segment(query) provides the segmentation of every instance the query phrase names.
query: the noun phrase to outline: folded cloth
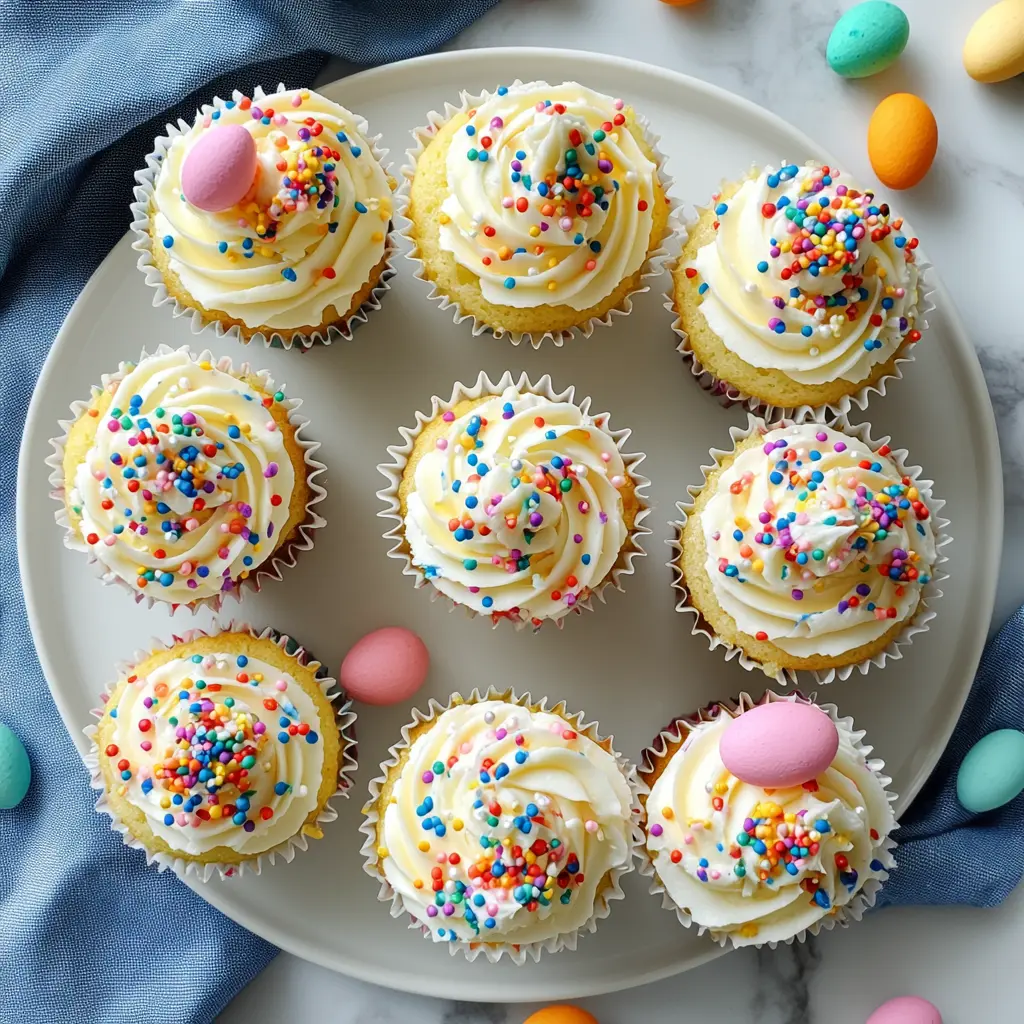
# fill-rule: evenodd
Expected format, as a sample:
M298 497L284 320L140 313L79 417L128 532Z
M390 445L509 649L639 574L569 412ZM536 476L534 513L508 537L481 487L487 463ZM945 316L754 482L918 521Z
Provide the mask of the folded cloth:
M966 810L957 801L956 780L959 767L970 748L991 731L1006 728L1021 729L1024 719L1024 606L1016 611L987 645L966 704L947 747L930 778L902 818L896 837L900 844L896 852L898 866L879 894L877 906L920 904L932 905L961 904L988 907L1000 904L1015 887L1024 873L1024 794L999 809L978 816Z
M453 36L498 0L305 0L300 4L263 0L188 3L165 0L12 0L0 32L0 667L0 719L18 733L29 751L35 778L22 805L0 813L0 1022L187 1024L208 1021L273 958L277 949L232 923L170 874L158 875L95 813L87 773L53 705L35 655L21 593L15 539L15 466L29 398L47 351L69 307L102 259L128 228L134 174L166 121L193 117L198 104L236 88L309 85L330 53L361 65L401 59L435 48Z

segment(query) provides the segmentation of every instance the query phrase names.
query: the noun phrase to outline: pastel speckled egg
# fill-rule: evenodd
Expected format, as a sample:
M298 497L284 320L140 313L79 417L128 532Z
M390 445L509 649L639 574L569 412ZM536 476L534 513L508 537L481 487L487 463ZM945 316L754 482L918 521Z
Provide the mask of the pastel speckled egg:
M917 96L907 93L898 93L889 96L877 106L870 120L868 130L868 155L875 173L881 182L891 189L907 189L919 183L929 171L937 150L938 134L936 121L928 105Z
M1002 0L981 15L971 29L965 42L962 57L965 70L976 81L987 83L1001 82L1024 72L1024 0Z
M24 799L31 781L31 767L27 752L18 736L6 725L0 722L0 809L9 809L15 807Z
M350 696L361 702L374 705L391 705L410 698L423 684L429 668L429 653L426 646L416 633L401 627L385 627L365 635L347 653L340 670L340 683Z
M874 1011L865 1024L943 1024L941 1015L938 1010L931 1002L917 996L901 996L887 1002Z
M239 203L252 187L256 175L257 159L255 143L251 134L241 125L224 125L212 128L201 134L185 156L181 169L181 188L186 200L192 205L207 212L219 212L227 210Z
M967 810L977 813L995 809L1008 803L1024 790L1024 733L1015 729L1001 729L988 734L973 746L962 762L957 777L957 798Z
M832 70L843 77L860 78L878 73L896 61L906 46L910 32L909 22L904 12L894 4L881 0L866 0L847 10L837 22L828 40L826 58Z
M829 767L838 750L839 737L836 725L828 715L812 705L796 702L778 701L758 706L736 717L723 733L720 743L720 755L727 770L746 783L765 788L783 788L802 784L815 778Z
M523 1024L598 1024L596 1018L589 1013L577 1007L565 1004L546 1007L536 1012L527 1019Z

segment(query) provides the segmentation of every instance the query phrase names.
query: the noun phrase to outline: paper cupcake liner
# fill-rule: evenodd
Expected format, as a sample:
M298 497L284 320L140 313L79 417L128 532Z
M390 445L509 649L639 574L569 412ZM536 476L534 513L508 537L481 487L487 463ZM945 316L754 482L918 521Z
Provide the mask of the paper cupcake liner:
M337 788L318 813L314 825L306 824L300 832L276 846L238 864L200 863L150 849L128 829L110 803L100 767L100 752L96 743L97 725L89 725L83 731L90 741L91 749L84 759L91 776L91 787L101 792L95 804L96 811L111 817L111 830L121 834L125 846L145 852L147 866L155 865L159 873L169 869L182 878L189 876L205 882L215 877L225 879L250 873L259 875L266 864L274 865L279 858L290 864L297 852L308 850L308 838L321 838L320 828L339 817L329 801L339 797L348 798L357 766L354 724L357 718L351 703L319 662L288 636L268 628L259 631L245 623L233 621L222 627L216 625L209 630L191 629L167 642L154 637L148 649L135 651L132 661L115 666L118 674L129 675L134 667L154 654L203 638L229 633L246 633L255 639L270 639L299 664L313 671L323 694L335 705L336 721L342 745ZM108 701L116 684L111 683L102 696L103 704ZM90 713L99 721L104 712L100 707Z
M380 866L377 851L378 800L392 768L398 765L402 752L412 747L410 732L422 723L431 721L458 704L474 704L489 700L501 700L538 712L546 712L560 716L579 733L599 744L612 739L599 734L597 722L587 722L583 711L569 715L563 700L550 707L546 696L535 701L528 691L518 696L513 689L501 690L492 686L485 691L475 687L467 697L454 692L445 705L431 697L425 710L413 708L411 721L402 728L401 739L388 749L388 757L380 763L381 775L369 782L369 800L363 809L364 819L359 829L366 838L361 849L364 859L364 871L380 884L377 900L390 904L390 913L393 918L409 917L409 929L420 931L426 939L432 939L430 929L418 919L386 878ZM625 898L620 880L633 870L645 837L639 823L642 810L636 767L614 749L610 749L631 791L631 845L633 854L625 865L611 870L597 896L591 917L578 929L560 934L543 941L524 944L445 942L451 956L463 955L472 962L482 955L492 964L505 957L520 966L530 959L538 962L542 954L576 949L579 936L596 932L599 922L609 915L611 902Z
M145 158L146 166L135 172L134 201L130 205L133 218L130 227L135 236L131 247L139 252L137 264L148 285L154 289L153 306L170 305L173 317L188 316L192 333L198 335L211 328L217 337L233 338L244 344L261 343L266 347L310 348L317 344L328 345L338 340L351 341L356 327L367 321L370 313L381 308L382 297L390 288L390 280L397 272L392 261L395 250L393 230L390 226L385 242L385 264L378 281L360 307L343 321L308 333L289 329L258 331L247 340L237 325L225 326L222 321L182 302L168 292L161 271L154 263L152 253L153 240L150 234L150 207L157 175L168 150L176 138L189 133L195 127L179 117L178 124L165 124L165 134L155 138L153 150ZM354 114L359 131L367 141L374 157L388 173L389 167L384 161L389 151L379 146L383 135L370 136L368 122L358 114ZM212 101L201 106L196 115L205 115L225 108L225 100L215 96ZM253 89L252 100L262 100L268 95L258 86ZM231 97L236 103L245 95L236 89ZM284 91L286 87L282 82L275 91Z
M685 245L686 230L679 216L679 203L672 195L673 178L666 171L667 158L658 147L660 137L652 132L647 118L635 112L635 120L657 160L656 172L665 195L669 200L670 212L664 236L658 248L648 254L642 267L641 285L626 295L619 307L567 329L542 333L516 332L486 323L472 313L463 310L459 303L442 291L427 275L413 231L414 226L408 215L411 183L420 157L440 128L456 115L478 106L496 94L485 91L477 94L462 91L458 106L446 101L443 112L429 111L425 125L412 129L413 145L406 153L407 161L401 170L402 181L397 194L396 210L401 218L400 232L412 245L404 257L416 264L415 277L430 284L428 299L436 302L442 310L452 310L455 324L470 320L473 337L488 332L499 338L507 335L514 346L526 342L537 350L546 339L559 347L577 334L589 339L597 326L611 326L614 319L627 316L632 310L633 298L650 290L650 280L662 274L678 239ZM524 84L519 78L509 88Z
M747 394L734 384L718 377L703 365L692 350L676 306L673 264L669 287L664 296L664 307L673 314L672 329L679 339L677 349L700 387L717 398L724 407L741 406L747 411L771 420L785 418L797 421L825 416L828 420L849 414L854 406L864 412L873 394L885 397L888 385L903 378L903 368L915 360L915 351L920 341L905 347L895 361L893 371L835 402L819 405L779 406ZM930 281L931 264L923 261L916 264L918 271L918 302L913 315L915 329L924 334L928 327L927 315L935 310L934 288ZM684 219L684 240L709 207L694 207L693 215ZM723 179L719 186L720 190L733 183ZM752 173L759 173L761 168L754 166Z
M768 424L761 418L748 413L747 427L730 426L733 449L709 449L711 463L701 467L702 481L700 485L688 487L689 500L675 503L681 518L670 522L675 536L668 543L674 553L668 565L673 573L672 587L677 591L676 610L692 617L691 634L704 636L711 650L721 649L727 661L735 659L745 670L759 669L782 686L798 684L800 673L804 672L819 685L848 679L856 668L863 676L873 667L882 668L888 660L900 660L916 635L927 631L936 614L932 606L943 595L937 584L949 577L940 567L948 560L941 549L953 539L945 532L950 522L939 515L946 503L932 494L933 481L921 477L922 467L907 464L907 449L894 449L888 455L902 475L910 477L927 501L936 542L937 557L929 583L925 585L916 611L885 649L871 657L845 666L823 670L782 669L776 674L770 673L740 647L721 638L691 602L688 588L678 563L682 553L682 537L687 518L692 513L696 497L707 483L708 475L719 466L721 459L732 454L737 444L756 430L763 431L810 421L841 431L869 446L874 451L891 439L887 436L873 441L870 423L850 424L846 416L828 418L819 412L804 419L782 418Z
M411 554L405 541L398 492L404 470L417 438L426 425L461 401L486 396L500 396L507 387L514 386L522 393L531 393L556 402L574 403L574 386L556 393L549 375L542 376L534 386L525 372L516 380L509 370L495 384L483 371L472 385L456 382L449 400L433 396L429 413L417 412L415 427L400 427L403 444L387 447L392 462L378 465L377 470L388 480L388 486L377 492L377 496L387 507L377 515L396 523L382 535L391 545L388 556L404 563L403 574L414 577L417 588L430 585L433 600L449 601L452 611L461 606L472 617L485 615L448 597L431 585L421 569L413 565ZM495 628L502 619L511 622L517 630L529 627L536 631L545 623L554 622L560 629L571 615L593 610L593 598L606 602L605 592L609 586L622 592L625 578L633 574L635 558L647 555L640 538L652 532L644 523L650 512L649 496L644 492L651 482L637 471L646 454L626 454L622 448L632 433L630 429L610 429L608 412L591 417L603 423L603 428L614 441L623 459L627 473L634 484L640 508L616 564L600 584L578 600L569 613L557 619L535 619L503 613L493 613L488 616ZM589 415L591 399L587 396L577 405L585 415Z
M104 584L122 587L140 604L144 599L149 607L164 605L172 614L180 607L195 613L204 606L218 612L229 595L240 602L246 590L259 591L264 580L280 580L284 569L295 566L299 553L313 547L313 532L327 523L314 507L326 497L326 488L315 479L327 469L315 456L322 445L302 435L310 420L298 414L302 399L286 398L281 404L287 409L289 421L295 431L295 439L302 449L307 470L306 481L312 495L306 506L306 518L296 531L295 536L232 588L185 604L164 601L146 591L140 591L108 569L75 531L68 517L65 503L66 485L63 467L63 459L70 429L89 408L89 401L76 400L71 406L71 419L58 421L62 434L48 441L55 451L45 461L51 469L49 480L51 487L50 496L61 504L55 514L55 521L64 529L64 543L67 548L85 553ZM255 371L246 362L234 369L230 357L217 357L207 349L197 356L186 346L176 349L161 343L153 354L158 356L184 350L193 362L208 361L217 369L237 377L252 374L259 380L261 389L272 394L278 389L268 371ZM93 387L92 397L106 390L124 378L127 363L122 362L117 372L102 374L100 387ZM144 349L138 362L149 356Z
M891 832L885 837L883 847L876 856L887 870L884 874L869 878L849 902L786 940L736 944L728 934L714 935L711 928L696 923L686 911L672 900L658 876L646 843L646 800L651 791L646 781L654 769L655 761L665 755L670 746L679 742L698 724L715 721L723 713L735 718L757 706L780 701L804 703L815 706L827 714L848 737L884 790L889 804L894 803L898 798L889 788L892 781L884 772L884 761L869 757L874 748L862 742L866 731L855 729L852 717L841 717L835 704L820 704L796 690L784 695L767 690L757 702L745 691L734 701L716 702L690 716L677 718L660 732L651 745L643 750L638 774L643 811L644 842L640 850L640 873L650 879L649 893L661 897L662 908L674 912L682 925L688 928L697 926L699 936L706 933L722 947L790 945L838 926L847 927L851 921L858 921L875 903L883 884L897 865L893 851L898 847Z

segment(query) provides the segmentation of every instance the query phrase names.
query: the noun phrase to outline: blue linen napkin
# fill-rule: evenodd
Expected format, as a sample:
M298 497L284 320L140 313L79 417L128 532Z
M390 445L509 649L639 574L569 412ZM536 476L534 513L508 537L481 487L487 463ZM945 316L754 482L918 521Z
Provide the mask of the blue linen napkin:
M1024 875L1024 794L995 811L976 816L957 803L956 778L959 767L971 747L991 731L1006 728L1021 729L1024 724L1024 606L1012 615L985 648L968 700L948 745L931 776L903 817L896 838L900 844L896 852L898 866L879 894L876 906L966 904L988 908L1003 902Z
M14 0L0 32L0 619L0 717L22 737L31 758L34 780L24 803L0 814L0 1022L189 1024L209 1021L276 955L276 949L219 914L173 876L150 870L95 811L87 774L54 707L37 661L21 595L15 537L15 468L30 395L53 338L73 301L96 267L127 229L134 174L166 121L192 117L198 104L234 88L310 85L329 53L363 65L401 59L437 48L498 0L303 0L218 0L212 3L123 0Z

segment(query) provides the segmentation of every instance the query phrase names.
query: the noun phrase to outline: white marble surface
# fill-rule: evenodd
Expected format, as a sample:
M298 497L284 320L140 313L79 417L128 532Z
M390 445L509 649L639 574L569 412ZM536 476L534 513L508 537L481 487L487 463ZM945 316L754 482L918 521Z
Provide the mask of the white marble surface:
M705 0L691 8L671 8L655 0L506 0L456 40L451 48L505 45L569 46L645 60L704 78L767 107L819 139L861 180L872 180L865 144L867 118L877 101L893 91L913 91L929 102L939 122L940 142L936 163L925 182L899 199L911 221L929 226L925 244L975 339L995 406L1003 450L1007 504L1005 548L993 629L1024 599L1024 327L1016 303L1019 238L1024 236L1024 77L992 87L975 84L963 72L958 55L968 28L991 0L900 0L911 21L911 42L897 66L871 79L847 83L831 73L823 57L830 26L851 3L810 0ZM875 1006L898 993L919 993L939 1004L946 1024L1021 1018L1016 950L1024 940L1024 891L1018 889L1003 907L985 912L968 908L907 908L876 912L855 928L825 935L803 947L732 953L685 975L643 988L581 1002L603 1024L702 1022L758 1024L862 1024ZM221 1024L333 1021L339 1024L520 1024L535 1007L459 1004L393 993L331 973L284 954L221 1015ZM957 410L949 409L950 430L956 428Z

